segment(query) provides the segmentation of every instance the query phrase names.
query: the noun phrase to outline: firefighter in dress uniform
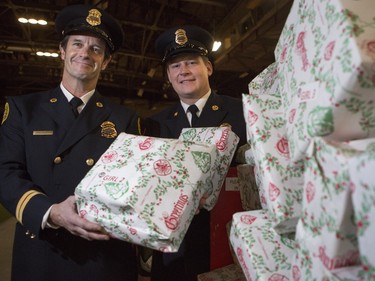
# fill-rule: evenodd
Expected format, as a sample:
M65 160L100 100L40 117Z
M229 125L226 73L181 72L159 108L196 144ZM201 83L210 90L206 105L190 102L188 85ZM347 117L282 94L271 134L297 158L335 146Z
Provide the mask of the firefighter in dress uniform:
M178 94L180 101L168 108L152 116L150 123L156 122L161 137L172 138L178 138L183 128L192 127L209 127L230 126L233 132L239 136L240 140L238 148L246 143L246 126L243 114L242 100L220 94L211 89L209 78L213 73L214 69L210 60L212 47L214 41L212 35L204 29L191 25L173 27L161 34L155 42L156 51L160 54L168 79L174 90ZM154 250L152 261L152 281L196 281L198 274L210 271L210 213L202 208L194 218L177 253L162 253ZM200 204L204 205L204 197Z
M121 46L124 36L120 23L105 11L88 5L73 5L61 10L56 19L56 28L62 39L59 46L64 66L62 81L56 88L43 92L8 97L0 129L0 202L17 220L14 242L12 268L12 280L55 281L82 280L99 281L130 281L137 280L137 263L134 245L109 237L98 224L84 220L76 213L74 191L77 185L117 136L120 131L139 135L138 117L135 112L102 96L96 88L100 73L108 66L114 52ZM72 109L71 104L78 100L78 109Z

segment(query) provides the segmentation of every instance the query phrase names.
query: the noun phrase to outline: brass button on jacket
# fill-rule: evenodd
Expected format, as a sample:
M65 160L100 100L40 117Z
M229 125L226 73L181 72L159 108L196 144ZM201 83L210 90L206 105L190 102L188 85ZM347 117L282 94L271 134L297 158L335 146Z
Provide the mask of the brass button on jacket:
M90 158L89 157L86 161L86 164L89 166L93 166L95 162L94 159Z
M62 158L61 157L57 157L54 159L54 163L56 164L60 164L62 162Z

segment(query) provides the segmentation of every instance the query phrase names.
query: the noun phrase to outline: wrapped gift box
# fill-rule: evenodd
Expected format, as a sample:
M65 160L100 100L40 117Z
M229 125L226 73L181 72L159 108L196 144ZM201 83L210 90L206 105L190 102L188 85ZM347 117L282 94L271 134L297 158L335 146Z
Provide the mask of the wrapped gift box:
M243 273L241 267L235 264L231 264L224 267L216 269L210 272L204 273L197 276L198 281L246 281L246 278L245 278Z
M348 144L343 144L332 142L318 137L313 139L306 153L305 170L305 178L303 198L303 207L299 230L303 231L304 235L297 235L297 237L304 237L308 243L313 242L321 247L324 247L325 254L332 259L339 259L344 256L353 256L355 252L358 259L350 261L353 263L345 266L357 265L359 261L359 257L356 234L357 230L353 217L353 210L350 187L350 181L347 160L355 154L355 150L349 148ZM306 239L305 232L309 235Z
M251 145L256 169L256 178L261 200L262 208L267 209L270 213L271 218L274 222L275 229L280 233L294 232L297 221L301 213L301 207L303 176L303 161L291 161L289 154L289 146L287 138L282 100L278 90L278 76L275 72L275 68L276 64L272 64L258 76L262 76L262 81L267 79L268 91L264 90L261 95L258 88L253 89L252 82L249 85L249 95L243 95L243 103L245 119L247 126L248 141ZM257 77L256 87L261 84L261 80Z
M375 278L374 271L374 264L369 261L369 257L373 256L373 244L375 232L371 227L371 221L375 218L374 214L375 192L369 188L370 194L367 189L374 181L372 173L374 166L370 164L374 155L375 139L367 139L341 143L315 137L306 152L305 170L305 181L303 199L303 214L298 224L296 233L297 251L294 262L296 269L301 275L303 280L328 278L330 280L370 280ZM361 242L362 238L367 242L361 249ZM346 279L339 279L339 276L353 276ZM362 236L362 230L369 231L366 236ZM369 164L369 170L364 169Z
M223 167L222 161L222 152L219 153L216 145L206 143L169 139L154 138L121 133L108 149L101 157L76 188L77 207L81 216L91 221L99 222L113 237L162 251L171 252L177 251L182 240L198 207L199 201L203 194L213 189L218 190L216 186L212 187L212 179L225 178L226 171L217 167Z
M233 215L232 226L230 236L230 240L239 262L247 280L291 280L291 259L293 255L294 241L294 234L280 235L272 228L272 223L266 210L257 210L255 211L240 212Z
M296 0L293 4L275 50L275 56L280 77L280 91L285 109L285 117L291 158L297 160L302 158L313 136L325 136L333 140L344 141L373 137L375 133L375 24L374 16L375 2L371 0L352 1L340 0L327 1L323 0L312 1Z

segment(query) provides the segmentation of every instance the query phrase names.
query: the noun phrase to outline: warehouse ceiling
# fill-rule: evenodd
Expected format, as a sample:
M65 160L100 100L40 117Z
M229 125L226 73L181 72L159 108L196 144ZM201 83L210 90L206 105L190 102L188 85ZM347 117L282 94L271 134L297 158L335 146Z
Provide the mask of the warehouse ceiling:
M58 52L59 38L54 28L54 20L58 11L69 4L92 4L106 10L120 20L125 34L125 41L121 49L115 54L110 66L101 76L98 88L102 94L113 98L124 104L134 106L142 114L146 115L176 100L176 96L164 77L160 60L154 49L154 42L159 34L170 27L180 24L194 24L205 28L213 34L216 40L222 41L222 46L214 55L213 60L215 72L211 79L212 88L228 95L240 97L242 93L247 92L247 85L257 74L274 61L274 50L293 0L133 0L81 1L59 0L55 1L45 0L0 0L0 70L1 96L23 94L53 88L61 81L61 58L36 56L37 51ZM47 20L48 25L23 24L18 21L19 17L42 19Z

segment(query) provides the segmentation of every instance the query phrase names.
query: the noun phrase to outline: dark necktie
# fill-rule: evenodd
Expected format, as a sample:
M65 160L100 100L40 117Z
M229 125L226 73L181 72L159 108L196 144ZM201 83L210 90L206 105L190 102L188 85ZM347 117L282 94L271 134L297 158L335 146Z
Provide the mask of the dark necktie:
M192 116L191 121L191 127L195 127L197 124L198 119L197 112L199 111L198 107L194 104L188 107L188 109L191 113Z
M76 118L79 115L78 108L83 102L80 98L74 97L69 101L71 102L69 102L72 108L72 110Z

